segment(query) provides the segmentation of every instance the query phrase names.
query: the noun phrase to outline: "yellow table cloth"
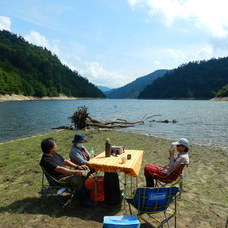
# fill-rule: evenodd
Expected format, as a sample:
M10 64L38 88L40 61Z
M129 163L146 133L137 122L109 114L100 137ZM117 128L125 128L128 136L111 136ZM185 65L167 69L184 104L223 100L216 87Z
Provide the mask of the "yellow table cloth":
M123 172L127 175L137 177L139 174L143 156L143 151L141 150L125 150L125 152L119 155L115 156L111 155L110 157L105 157L105 152L104 152L89 160L87 163L89 167L95 169L95 171L112 172L116 172L118 171ZM128 154L131 154L131 159L126 161L123 165L122 161L122 157L127 157Z

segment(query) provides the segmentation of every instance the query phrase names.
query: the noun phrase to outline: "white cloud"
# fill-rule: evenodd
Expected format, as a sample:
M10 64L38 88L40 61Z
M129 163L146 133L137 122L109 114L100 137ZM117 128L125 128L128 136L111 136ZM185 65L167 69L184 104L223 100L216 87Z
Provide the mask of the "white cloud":
M118 87L124 85L129 81L123 79L125 78L122 74L115 72L110 71L106 69L99 63L95 61L88 61L84 60L79 56L74 53L84 53L84 47L77 43L71 44L71 48L67 51L63 51L59 46L61 41L57 40L49 40L43 35L35 31L31 31L29 34L24 36L25 40L35 45L45 47L49 50L56 54L60 59L62 63L66 65L71 69L78 72L81 75L86 78L91 82L97 85L101 85L113 87Z
M164 63L164 62L168 62L171 67L175 68L190 61L207 60L208 60L215 57L222 57L227 56L227 53L214 49L213 45L207 44L203 44L205 45L189 45L184 47L180 49L167 49L163 51L161 51L164 56L167 58L163 58L163 65Z
M129 79L124 76L123 74L116 72L110 71L106 69L99 63L95 61L89 62L90 61L85 61L83 69L80 70L81 73L88 78L94 83L97 85L106 86L113 88L122 86L129 82Z
M160 67L161 66L161 62L157 60L154 61L155 66Z
M211 56L212 57L214 53L213 47L209 45L206 46L201 48L195 53L199 56L199 59L207 59Z
M0 30L6 30L10 31L11 29L11 19L9 17L1 16L0 17Z
M185 20L192 23L196 28L206 31L214 37L220 37L224 38L228 36L228 13L227 15L228 1L226 0L218 0L214 1L210 0L128 0L130 6L134 8L143 5L148 8L148 12L151 18L155 18L161 20L169 26L179 19Z
M181 62L184 63L189 57L188 55L188 58L186 54L186 50L176 49L168 49L166 50L171 59L175 60L173 61L177 63Z
M60 53L60 50L58 46L59 46L60 41L59 40L55 40L49 41L45 36L40 34L40 33L35 31L31 31L29 34L24 36L25 40L29 41L28 42L38 46L46 47L47 49L51 51L57 55L61 54Z

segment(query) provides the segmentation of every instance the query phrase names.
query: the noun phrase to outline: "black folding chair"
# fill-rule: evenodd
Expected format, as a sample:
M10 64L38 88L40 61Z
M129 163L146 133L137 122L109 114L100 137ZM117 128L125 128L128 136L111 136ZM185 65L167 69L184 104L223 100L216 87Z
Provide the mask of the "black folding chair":
M43 202L46 202L47 197L49 196L54 198L64 206L62 207L70 206L71 203L74 196L76 192L76 190L72 189L70 185L65 181L57 180L52 176L41 166L42 170L42 187L40 192L42 199L43 197ZM61 199L66 197L64 196L68 196L67 198L69 199L65 200Z

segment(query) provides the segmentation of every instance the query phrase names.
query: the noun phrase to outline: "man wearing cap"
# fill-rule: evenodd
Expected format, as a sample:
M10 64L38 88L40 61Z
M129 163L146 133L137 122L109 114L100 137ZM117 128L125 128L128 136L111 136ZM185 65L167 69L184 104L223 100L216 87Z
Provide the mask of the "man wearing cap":
M88 151L86 149L83 144L86 142L88 142L84 139L84 135L82 134L75 134L74 139L72 142L73 144L70 151L69 156L72 162L78 165L82 165L84 168L85 169L89 169L89 168L86 164L88 160L89 162L90 156L90 155Z
M153 164L147 164L144 169L144 173L146 180L146 186L149 187L154 187L154 175L165 176L169 174L176 168L181 164L189 164L189 157L188 153L189 147L189 142L188 140L184 138L181 138L177 141L172 143L172 145L176 146L176 147L178 154L177 156L174 156L174 149L172 146L169 150L169 164L164 167L152 165Z

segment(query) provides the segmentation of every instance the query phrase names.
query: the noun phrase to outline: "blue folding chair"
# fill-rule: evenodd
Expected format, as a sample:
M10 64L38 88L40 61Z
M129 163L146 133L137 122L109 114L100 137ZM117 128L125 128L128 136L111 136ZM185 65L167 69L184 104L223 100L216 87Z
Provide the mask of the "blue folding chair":
M153 216L152 215L157 213L164 212L165 219L161 221L159 221L159 226L157 227L163 227L163 226L166 222L169 228L169 220L172 218L176 219L175 220L175 228L177 223L176 218L177 213L176 196L179 191L180 191L179 187L158 188L154 188L142 187L136 189L134 195L129 197L124 194L123 195L124 199L128 202L129 206L130 213L132 214L131 206L132 206L137 209L138 212L137 215L146 222L150 224L153 227L148 221L143 218L142 217L143 214L147 214L158 222L158 220ZM168 208L170 207L171 203L175 204L174 205L174 208L169 217L167 217Z

